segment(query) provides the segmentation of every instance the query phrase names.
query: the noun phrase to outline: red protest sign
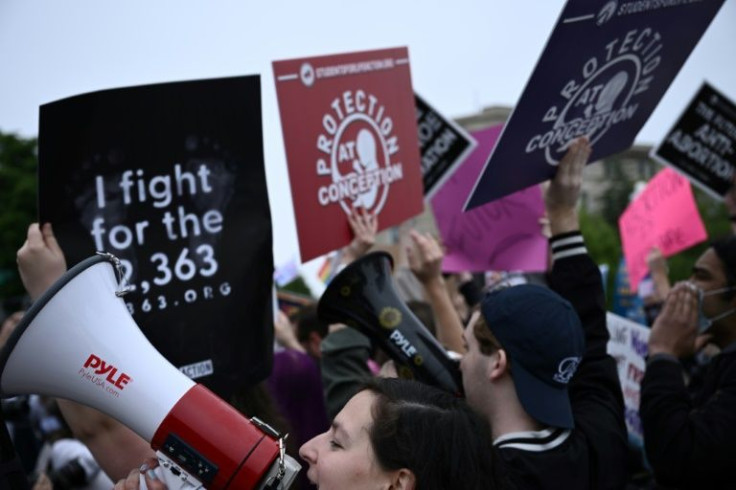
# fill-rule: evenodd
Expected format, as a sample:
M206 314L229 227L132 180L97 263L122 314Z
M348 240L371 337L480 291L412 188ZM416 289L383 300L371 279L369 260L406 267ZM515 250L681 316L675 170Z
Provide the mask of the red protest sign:
M279 61L273 63L274 72L302 262L350 243L351 233L347 218L353 207L362 207L378 216L380 229L397 224L423 211L423 187L420 166L415 109L407 48L396 48L383 50Z
M707 238L706 230L698 211L689 181L671 168L664 167L647 185L640 195L632 202L619 219L619 228L632 290L636 290L640 281L647 273L646 256L654 246L659 247L666 258L699 243Z

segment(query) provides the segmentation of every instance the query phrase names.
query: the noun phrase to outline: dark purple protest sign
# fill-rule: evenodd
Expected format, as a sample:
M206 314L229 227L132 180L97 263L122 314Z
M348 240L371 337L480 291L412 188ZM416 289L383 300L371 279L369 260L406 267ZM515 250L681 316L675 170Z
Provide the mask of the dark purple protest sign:
M39 145L39 205L41 222L51 222L70 267L100 249L120 258L128 281L136 290L123 297L133 318L151 343L177 368L227 399L236 391L265 379L271 369L273 333L271 283L273 271L271 224L263 157L259 76L249 76L131 87L90 93L52 102L41 107ZM89 292L89 302L97 301L94 290ZM105 318L100 318L100 328L105 328Z
M552 177L571 140L586 135L593 145L592 161L617 153L629 147L725 0L677 0L669 1L645 0L618 1L614 0L568 0L520 99L466 204L466 209L471 209Z

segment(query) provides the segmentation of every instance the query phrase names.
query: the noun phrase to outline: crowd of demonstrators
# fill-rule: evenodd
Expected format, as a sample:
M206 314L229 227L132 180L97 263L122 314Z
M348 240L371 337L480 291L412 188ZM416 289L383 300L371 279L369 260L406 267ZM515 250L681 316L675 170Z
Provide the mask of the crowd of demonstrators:
M299 458L304 468L294 488L318 488L455 489L622 489L628 484L628 454L622 395L615 361L606 352L608 336L602 279L598 267L589 256L579 227L577 206L582 184L582 171L592 151L588 140L582 137L571 144L544 196L552 265L543 278L514 282L505 274L482 293L477 277L469 273L442 274L442 244L429 234L411 230L406 261L426 301L408 303L446 349L459 355L465 400L415 381L384 377L397 374L369 337L344 325L327 325L318 319L315 306L304 307L292 322L284 315L276 315L273 331L281 348L274 355L273 371L266 383L243 387L229 402L243 413L260 418L290 436L289 454ZM665 259L657 249L647 257L653 286L646 304L652 323L647 366L641 386L641 410L646 456L658 484L676 488L722 488L736 457L731 441L736 432L736 236L713 242L693 267L692 278L671 288ZM166 488L156 476L157 461L148 443L125 426L98 411L67 400L58 400L59 412L77 440L63 453L83 455L102 469L103 486L135 490L143 479L150 490ZM50 224L32 225L18 254L19 274L32 300L39 297L67 268ZM364 255L376 244L377 217L358 207L347 218L355 237L340 255L341 268ZM706 344L715 345L719 352L696 380L683 376L688 360ZM39 490L61 487L42 474L34 487ZM42 469L54 469L47 455Z
M336 419L351 419L357 405L364 412L386 414L397 417L393 422L402 421L398 429L389 423L375 426L377 430L371 433L370 446L374 451L379 475L397 477L395 488L415 488L416 482L432 481L435 487L423 482L421 488L446 488L447 481L457 481L461 488L490 488L490 458L486 457L489 451L477 451L485 445L490 446L490 433L484 435L485 421L476 415L461 401L430 388L408 381L395 389L377 382L367 387L360 386L336 415ZM154 455L146 442L131 431L104 414L65 399L60 405L73 430L90 448L110 477L123 480L117 485L138 485L136 478L124 477L129 468ZM65 269L64 257L49 225L29 227L28 240L18 252L19 267L24 283L33 298L38 297ZM415 451L397 455L387 449L396 447L398 433L418 441L421 435L428 438L427 426L439 416L449 421L447 427L473 435L447 445L449 449L462 449L462 453L475 455L464 458L463 464L453 463L447 452L446 465L433 465L431 472L423 466L423 451L432 447L428 444L410 445ZM301 356L316 366L306 353L305 345L299 342L293 329L283 317L275 325L277 338L285 348L277 354L269 386L282 410L289 401L277 395L305 394L305 384L293 385L297 378L303 380L306 369L284 371L292 360ZM427 260L426 244L436 250L436 242L418 235L416 240L425 246L411 261L434 298L438 298L440 305L431 305L430 310L445 321L454 321L453 330L463 328L448 297L439 267L441 254ZM329 483L335 477L340 482L342 467L318 462L331 460L319 448L326 435L314 438L300 453L315 470L305 471L305 477L315 473L314 479L323 478ZM251 403L236 399L232 400L233 404L249 414L259 414L252 401L261 399L263 392L258 396L244 395ZM352 440L363 434L362 428L374 427L369 418L356 427ZM353 452L354 464L366 464L365 458L357 459L361 452ZM303 428L310 424L293 417L294 425ZM363 479L363 485L373 485L374 475ZM307 390L312 401L322 393ZM273 422L275 415L265 416L261 412L260 417ZM315 413L302 404L302 411ZM310 434L299 434L299 439L305 439ZM362 214L362 220L376 219ZM427 406L415 414L417 407ZM440 454L435 448L429 454ZM412 424L406 426L405 420L411 420ZM431 273L425 271L430 263ZM347 415L341 415L344 410L349 410ZM403 414L408 407L409 415ZM292 415L296 412L283 411ZM335 423L330 431L335 431Z
M412 381L378 381L361 387L335 417L330 429L303 445L300 454L308 464L307 477L321 488L373 488L378 484L388 488L447 488L456 483L461 488L484 489L493 487L490 436L486 421L471 410L463 401L448 394ZM138 488L141 469L136 467L140 461L151 460L152 454L145 441L105 415L89 413L91 409L66 401L64 413L73 429L79 433L108 473L119 481L115 488ZM34 296L43 292L42 284L50 284L45 271L64 269L60 267L41 267L43 259L63 260L50 228L31 226L28 242L19 253L19 263L24 281ZM149 464L143 471L148 488L164 488L150 471L154 464ZM279 336L286 345L291 344L280 331ZM129 467L137 468L126 477ZM465 455L458 462L457 454ZM253 413L254 406L245 408ZM439 439L443 444L431 444ZM32 255L33 267L28 263Z

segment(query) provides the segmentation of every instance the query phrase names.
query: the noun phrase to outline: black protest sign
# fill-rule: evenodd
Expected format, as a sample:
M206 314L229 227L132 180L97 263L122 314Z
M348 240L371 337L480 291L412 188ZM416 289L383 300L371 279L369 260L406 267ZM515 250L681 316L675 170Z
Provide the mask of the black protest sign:
M704 83L693 99L659 146L652 150L651 156L656 159L677 169L684 174L694 183L716 198L722 200L733 183L736 164L736 105L707 83Z
M102 249L122 259L128 282L136 289L124 297L131 314L149 340L170 362L226 399L236 390L264 379L271 370L273 336L271 286L273 270L271 225L263 157L259 76L249 76L114 89L71 97L41 106L39 145L39 205L41 222L51 222L70 266ZM92 290L89 302L97 301Z
M445 118L415 92L415 100L419 143L421 154L421 166L425 199L429 200L474 149L477 143L465 130L451 120Z

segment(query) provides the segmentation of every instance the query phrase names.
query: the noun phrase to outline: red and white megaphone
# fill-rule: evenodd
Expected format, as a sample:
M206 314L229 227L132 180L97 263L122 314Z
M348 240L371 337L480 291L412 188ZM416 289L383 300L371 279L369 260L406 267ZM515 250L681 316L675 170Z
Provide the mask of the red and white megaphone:
M67 272L29 309L0 354L0 393L4 396L23 394L38 394L68 399L97 409L115 418L149 442L167 471L166 480L170 488L245 489L280 489L289 488L300 468L299 464L284 452L284 439L272 428L255 418L248 419L205 387L194 382L169 363L149 342L135 323L121 297L125 292L118 279L122 277L118 260L110 254L100 254L82 261Z

